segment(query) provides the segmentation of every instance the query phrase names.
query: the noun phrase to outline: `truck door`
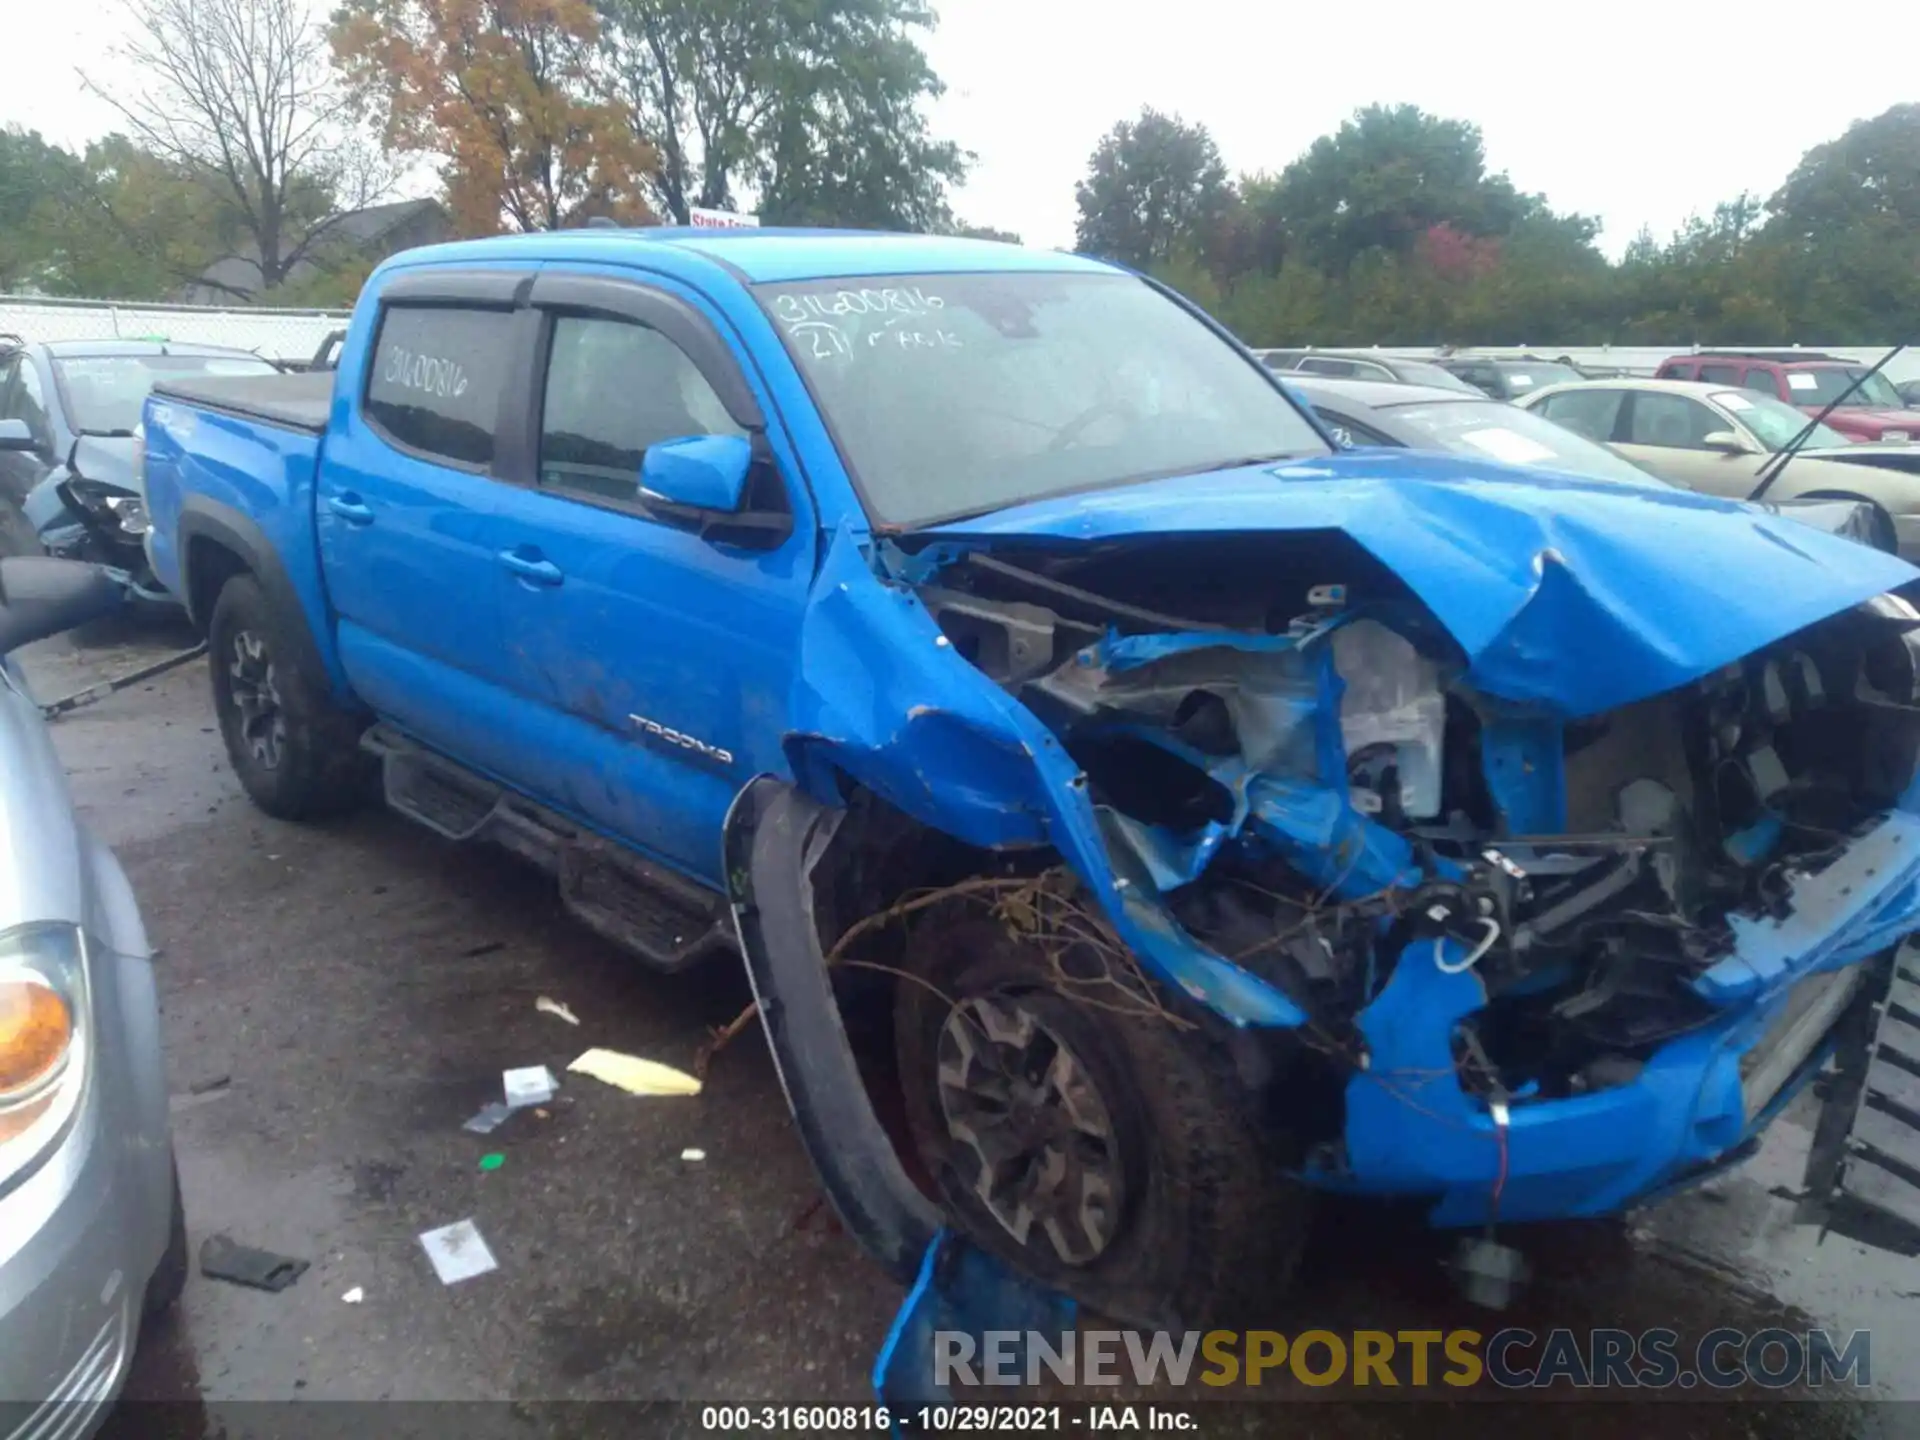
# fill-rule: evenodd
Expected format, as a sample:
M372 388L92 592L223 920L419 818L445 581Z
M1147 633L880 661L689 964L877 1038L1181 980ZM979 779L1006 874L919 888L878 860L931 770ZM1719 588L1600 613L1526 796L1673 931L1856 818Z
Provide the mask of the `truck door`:
M375 709L427 743L481 768L495 768L502 752L496 719L501 680L497 518L502 397L514 364L516 292L531 280L531 270L454 273L432 268L403 275L383 289L370 354L344 354L342 376L352 374L351 404L338 394L316 486L317 530L325 580L339 623L340 659L356 691Z
M502 565L493 576L512 688L539 710L538 731L527 735L514 778L529 790L702 881L720 882L722 821L735 794L759 771L787 772L780 743L798 658L798 633L813 570L811 503L785 439L767 418L720 322L690 294L617 276L547 272L532 288L536 365L524 430L536 484L502 492ZM654 518L641 501L638 480L646 449L657 442L698 433L752 435L763 454L761 479L794 511L794 528L768 550L731 547Z

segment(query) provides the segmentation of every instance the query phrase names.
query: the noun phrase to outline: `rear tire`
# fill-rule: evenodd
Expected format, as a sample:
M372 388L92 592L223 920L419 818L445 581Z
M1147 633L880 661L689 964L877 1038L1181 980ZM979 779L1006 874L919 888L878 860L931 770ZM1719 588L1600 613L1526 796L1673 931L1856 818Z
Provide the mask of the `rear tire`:
M896 1053L910 1131L951 1219L978 1244L1098 1313L1139 1328L1178 1330L1247 1319L1292 1283L1307 1236L1312 1196L1285 1174L1291 1146L1259 1121L1225 1054L1199 1032L1177 1029L1164 1018L1119 1013L1061 993L1046 955L994 919L947 915L917 928L906 966L919 979L898 986L895 1013ZM980 1193L990 1154L995 1157L991 1200Z
M231 577L220 591L209 621L208 640L215 709L232 767L250 799L266 813L285 820L313 819L350 810L368 798L376 763L359 748L362 721L332 703L326 678L303 663L289 627L304 621L278 613L251 574Z

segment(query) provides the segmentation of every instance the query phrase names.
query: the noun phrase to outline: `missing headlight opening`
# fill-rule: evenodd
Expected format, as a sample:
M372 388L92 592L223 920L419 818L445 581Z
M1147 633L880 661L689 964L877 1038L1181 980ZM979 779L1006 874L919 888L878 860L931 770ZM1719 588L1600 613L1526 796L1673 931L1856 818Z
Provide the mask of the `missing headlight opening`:
M1486 985L1487 1004L1456 1031L1456 1065L1471 1089L1496 1096L1573 1095L1627 1078L1653 1046L1702 1022L1711 1011L1687 983L1733 949L1729 916L1783 914L1795 878L1814 874L1912 781L1920 738L1920 614L1890 596L1828 620L1685 688L1596 716L1561 721L1474 693L1444 632L1388 575L1310 573L1288 584L1278 562L1259 586L1250 567L1216 566L1214 596L1182 631L1153 624L1155 566L1116 552L1067 567L1044 560L960 567L956 589L927 588L925 602L961 651L1034 710L1083 766L1116 869L1151 887L1186 934L1279 987L1313 1019L1309 1033L1343 1064L1361 1060L1351 1021L1379 992L1411 938L1455 941ZM1136 578L1101 616L1084 572Z

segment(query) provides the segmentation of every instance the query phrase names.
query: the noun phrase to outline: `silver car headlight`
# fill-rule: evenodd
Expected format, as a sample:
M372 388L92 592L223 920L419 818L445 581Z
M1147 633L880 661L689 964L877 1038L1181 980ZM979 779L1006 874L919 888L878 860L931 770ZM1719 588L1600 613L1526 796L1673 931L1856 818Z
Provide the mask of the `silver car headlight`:
M83 936L73 925L28 925L0 934L0 1183L34 1161L65 1133L86 1087L93 1019Z

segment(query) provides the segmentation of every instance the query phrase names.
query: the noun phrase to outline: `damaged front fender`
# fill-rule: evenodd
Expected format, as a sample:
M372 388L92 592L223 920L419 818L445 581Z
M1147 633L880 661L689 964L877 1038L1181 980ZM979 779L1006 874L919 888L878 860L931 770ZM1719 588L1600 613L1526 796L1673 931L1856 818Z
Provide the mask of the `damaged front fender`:
M1078 874L1120 937L1157 977L1239 1026L1291 1027L1304 1023L1304 1013L1285 993L1192 939L1168 914L1145 870L1110 852L1079 765L1035 715L953 654L951 643L910 587L880 581L851 531L841 530L829 547L802 633L800 674L788 747L797 781L819 802L837 803L842 778L856 782L921 824L982 848L1005 849L1050 844Z

